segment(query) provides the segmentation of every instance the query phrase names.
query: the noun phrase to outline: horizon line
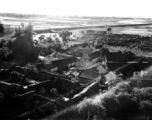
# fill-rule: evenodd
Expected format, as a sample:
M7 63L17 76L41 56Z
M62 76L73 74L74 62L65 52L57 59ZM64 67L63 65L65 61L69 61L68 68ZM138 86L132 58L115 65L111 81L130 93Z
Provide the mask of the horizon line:
M57 17L86 17L97 18L95 17L102 18L138 18L142 19L140 18L145 19L152 19L151 17L147 17L135 16L101 16L97 15L95 16L89 15L91 16L87 15L54 15L48 14L42 13L44 14L40 13L42 14L34 13L26 13L12 12L0 12L0 15L5 14L9 14L24 15L37 15L42 16L46 16L50 17L48 16L52 17L50 16Z

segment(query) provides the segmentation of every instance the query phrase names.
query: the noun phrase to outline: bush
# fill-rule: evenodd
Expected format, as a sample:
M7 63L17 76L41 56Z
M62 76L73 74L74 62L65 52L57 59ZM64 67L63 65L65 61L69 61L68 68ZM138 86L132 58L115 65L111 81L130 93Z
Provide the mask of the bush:
M151 117L152 120L152 114L151 116L152 109L152 105L151 101L147 100L145 101L141 101L140 104L140 109L147 115Z
M133 95L134 101L135 99L138 103L139 102L143 100L151 100L152 102L152 87L148 87L144 88L134 88L132 93Z
M10 61L12 58L12 50L11 50L7 47L2 47L4 48L0 48L0 60L6 61Z
M92 66L93 66L94 63L91 61L89 61L89 57L84 57L80 59L76 64L77 67L82 69L86 69Z
M0 39L0 48L2 48L4 43L5 43L5 40L4 39Z

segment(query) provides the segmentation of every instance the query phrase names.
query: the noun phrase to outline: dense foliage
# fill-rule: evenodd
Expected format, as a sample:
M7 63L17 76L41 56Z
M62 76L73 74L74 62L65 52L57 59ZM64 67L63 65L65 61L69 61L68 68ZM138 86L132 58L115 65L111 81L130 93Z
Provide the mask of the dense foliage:
M143 88L131 88L129 82L120 82L122 83L118 83L117 86L114 87L110 89L110 90L103 94L100 94L94 98L90 98L86 99L83 101L78 105L78 110L79 108L80 112L84 112L87 114L88 111L93 110L95 115L100 116L100 118L111 118L111 117L115 119L125 119L135 118L133 117L140 119L139 117L142 117L139 115L143 115L144 117L151 118L152 102L152 89L151 87ZM96 112L97 111L99 112Z
M107 91L102 93L100 93L94 97L90 98L86 98L77 105L77 113L75 109L75 113L74 110L66 113L65 114L60 116L59 118L63 118L63 119L67 117L67 114L69 120L73 118L74 115L75 117L75 119L94 119L92 118L96 117L96 120L102 120L100 119L107 120L120 120L124 119L128 120L133 119L152 119L151 111L152 109L152 89L151 87L141 88L136 88L138 87L133 88L130 86L130 82L128 81L126 82L121 82ZM69 115L69 113L72 113L72 115Z
M4 61L10 61L14 60L20 62L18 61L22 61L22 63L28 61L26 62L33 61L37 60L38 56L38 52L36 48L34 48L33 43L32 35L33 33L32 29L32 25L28 24L30 25L24 26L24 23L22 26L16 27L13 33L11 34L0 38L0 57L1 55L0 59Z
M35 49L33 45L32 34L32 27L29 23L29 25L24 27L24 26L16 28L15 27L15 32L14 36L15 40L12 43L12 49L15 56L16 54L17 58L18 56L22 56L23 59L32 61L33 60L37 59L38 55L38 53L36 49Z

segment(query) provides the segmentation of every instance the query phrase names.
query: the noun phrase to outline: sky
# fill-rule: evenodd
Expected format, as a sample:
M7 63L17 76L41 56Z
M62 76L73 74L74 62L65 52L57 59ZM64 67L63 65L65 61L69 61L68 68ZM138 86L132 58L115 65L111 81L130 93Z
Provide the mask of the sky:
M0 5L1 3L0 9L0 13L4 12L7 13L14 13L33 14L45 14L59 16L76 16L74 15L81 16L101 16L108 17L106 16L115 17L143 17L152 18L152 12L151 14L152 8L152 0L1 0Z

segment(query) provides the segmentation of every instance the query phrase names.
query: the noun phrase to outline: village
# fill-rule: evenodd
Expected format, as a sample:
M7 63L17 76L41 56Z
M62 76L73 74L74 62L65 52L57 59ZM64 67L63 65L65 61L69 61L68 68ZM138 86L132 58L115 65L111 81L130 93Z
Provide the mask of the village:
M1 111L0 120L29 120L42 119L51 115L51 119L58 119L54 116L57 112L62 111L74 105L78 104L85 99L90 98L99 94L103 94L110 90L118 84L122 82L128 82L131 88L137 87L141 88L152 87L152 70L151 72L152 59L151 55L152 49L152 35L138 35L119 33L120 34L114 33L113 29L109 27L104 30L87 29L74 31L55 31L51 30L47 33L40 33L33 32L31 26L24 28L23 23L21 26L15 29L15 33L13 35L6 38L2 35L0 37L1 40L0 47L0 113ZM28 66L26 63L33 60L34 58L34 64ZM12 62L15 58L19 62ZM137 50L140 54L136 54Z

